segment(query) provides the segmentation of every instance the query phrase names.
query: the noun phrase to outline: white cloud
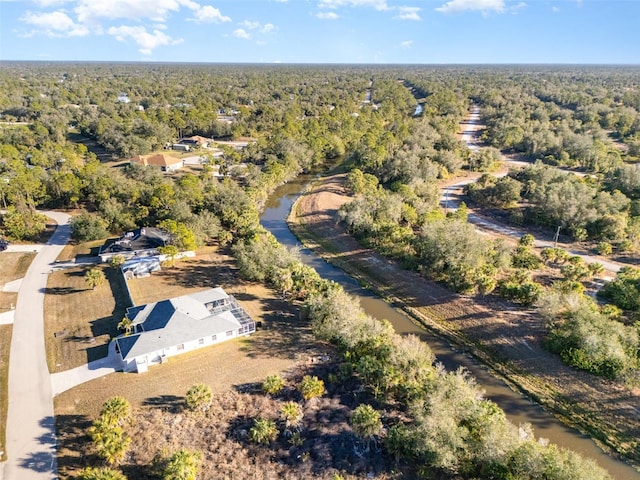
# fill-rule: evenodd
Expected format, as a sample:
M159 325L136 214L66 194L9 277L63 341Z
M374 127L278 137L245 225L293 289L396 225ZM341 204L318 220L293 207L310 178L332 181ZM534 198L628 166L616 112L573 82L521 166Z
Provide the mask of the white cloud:
M321 8L335 9L341 7L368 7L373 8L380 11L388 10L389 8L386 0L320 0L318 5L320 9Z
M335 20L339 18L339 17L336 13L332 12L320 12L315 15L315 16L320 19L325 20Z
M400 6L398 9L399 14L393 18L404 20L408 20L419 21L422 19L419 15L420 7L415 7Z
M250 40L251 38L251 34L244 29L240 28L235 30L234 30L232 34L236 37L241 39Z
M498 13L501 13L505 11L505 0L452 0L435 9L443 13L456 13L468 10L485 12L494 11Z
M140 48L139 51L146 55L150 55L152 50L161 46L173 45L182 43L182 39L175 40L170 36L159 30L153 30L153 32L148 32L144 26L120 26L118 27L112 27L108 29L107 33L113 36L119 41L125 42L129 39L134 40Z
M400 46L403 48L410 48L412 46L413 42L413 40L407 40L409 41L405 41L401 42Z
M170 12L175 12L179 10L182 3L178 0L112 0L108 1L100 0L79 0L74 10L77 15L79 23L96 23L101 19L127 19L131 20L152 19L153 21L162 22L166 21Z
M198 5L197 8L192 8L194 11L194 16L193 20L199 23L217 23L230 22L231 18L222 14L220 10L209 5L203 6Z
M560 8L556 6L554 6L551 8L552 12L556 13L560 12Z
M254 22L246 20L242 22L239 24L251 30L256 29L260 27L260 22L254 21L256 22Z
M277 27L270 23L262 24L256 21L251 21L245 20L239 24L249 30L253 30L263 34L267 34L277 29Z
M86 26L75 23L66 13L59 11L46 13L37 13L27 12L20 20L26 23L40 28L42 33L48 36L57 37L87 36L90 32ZM36 34L35 30L31 35Z
M261 30L261 33L265 33L265 34L269 33L273 31L277 28L276 26L270 23L268 23L264 25Z

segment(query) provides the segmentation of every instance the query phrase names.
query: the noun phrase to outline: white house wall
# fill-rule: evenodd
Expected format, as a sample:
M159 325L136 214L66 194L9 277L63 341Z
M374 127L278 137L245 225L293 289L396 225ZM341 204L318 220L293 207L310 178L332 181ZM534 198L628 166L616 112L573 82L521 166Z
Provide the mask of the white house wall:
M249 334L238 334L238 329L233 329L231 335L227 337L226 332L217 335L215 340L210 336L203 338L203 343L200 343L200 339L195 340L183 343L184 348L179 350L177 345L134 358L125 362L124 371L127 372L137 371L139 374L147 371L148 366L161 363L161 357L170 358L188 352L223 342L241 336L246 336Z

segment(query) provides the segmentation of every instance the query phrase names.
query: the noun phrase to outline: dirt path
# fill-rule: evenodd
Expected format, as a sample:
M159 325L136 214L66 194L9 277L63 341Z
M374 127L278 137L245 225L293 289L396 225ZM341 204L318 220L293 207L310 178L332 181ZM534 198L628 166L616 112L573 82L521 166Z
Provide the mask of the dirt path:
M321 179L300 198L293 208L291 220L308 245L331 261L337 262L343 268L365 278L383 296L393 298L452 338L479 351L480 355L513 382L565 420L585 432L601 431L599 439L640 462L640 404L638 392L633 392L615 383L566 367L557 356L549 353L541 347L540 340L545 332L543 323L533 312L522 310L492 296L484 298L461 296L452 293L437 283L426 280L415 273L404 270L397 264L359 245L337 222L337 212L340 206L349 200L343 187L345 175L335 175Z

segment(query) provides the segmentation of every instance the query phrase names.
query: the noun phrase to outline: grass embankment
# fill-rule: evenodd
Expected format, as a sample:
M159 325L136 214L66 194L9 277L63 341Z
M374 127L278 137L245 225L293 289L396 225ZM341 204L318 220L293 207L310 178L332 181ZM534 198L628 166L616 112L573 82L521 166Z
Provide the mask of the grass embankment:
M624 418L615 418L617 426L595 409L586 408L593 405L576 398L567 392L566 386L556 381L548 375L542 376L526 370L496 350L485 340L468 335L454 320L464 313L455 302L442 301L436 312L431 306L416 305L415 298L407 298L407 291L402 289L403 278L396 276L392 279L379 266L387 263L360 261L361 255L346 254L339 242L337 233L324 231L322 226L312 231L305 225L312 213L300 207L303 196L294 205L288 220L291 229L305 246L357 279L360 283L412 317L416 322L472 354L506 381L514 389L522 392L551 411L563 422L594 438L603 448L617 451L635 464L637 469L640 462L640 452L638 440L625 433ZM316 207L317 199L310 199L309 204ZM447 313L447 308L458 309L454 312ZM306 193L312 193L314 187L310 187ZM581 375L574 371L574 375Z
M1 262L0 275L0 314L11 311L15 307L17 299L17 293L1 291L6 283L23 278L35 255L32 253L14 253L2 252L0 255ZM12 336L12 324L0 325L0 461L6 460L6 426L8 407L8 375L9 367L10 347Z

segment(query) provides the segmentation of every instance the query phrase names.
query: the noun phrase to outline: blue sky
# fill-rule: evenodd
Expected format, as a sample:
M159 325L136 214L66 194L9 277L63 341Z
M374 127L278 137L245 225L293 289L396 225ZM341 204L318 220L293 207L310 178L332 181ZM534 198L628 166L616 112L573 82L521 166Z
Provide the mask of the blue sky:
M453 63L640 63L640 0L0 0L0 60L118 61L292 63L419 63L430 64Z

